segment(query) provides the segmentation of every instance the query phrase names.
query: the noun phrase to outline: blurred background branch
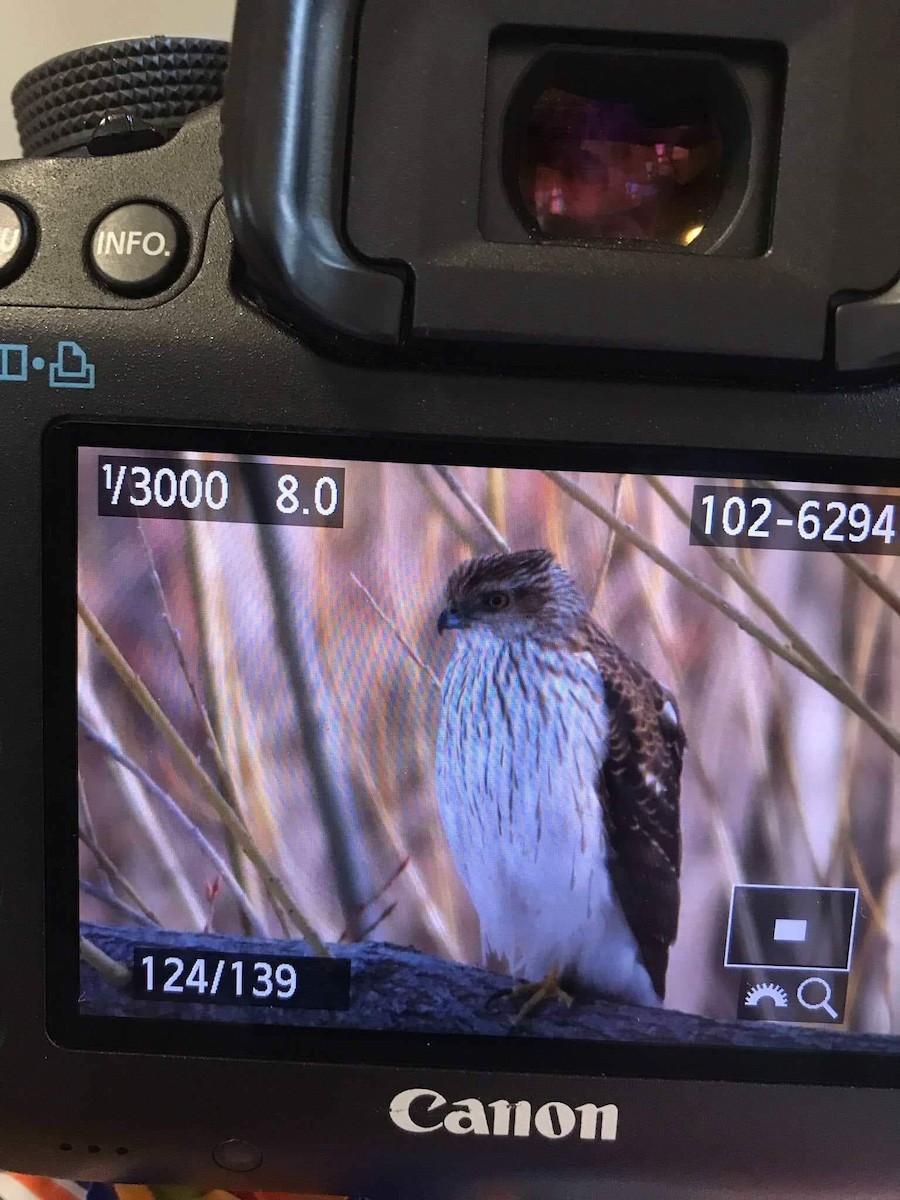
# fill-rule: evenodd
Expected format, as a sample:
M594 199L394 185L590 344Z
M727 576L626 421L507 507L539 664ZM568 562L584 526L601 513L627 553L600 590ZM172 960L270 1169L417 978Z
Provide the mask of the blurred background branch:
M154 552L146 535L143 519L137 521L142 545L147 559L149 573L158 602L161 615L180 668L202 724L207 744L215 763L218 783L223 795L237 814L241 813L242 809L237 786L223 754L219 735L214 727L205 703L187 661L182 636L171 614ZM233 835L229 834L229 852L234 879L241 893L245 894L246 882L243 857ZM248 932L261 932L254 916L243 907L243 918Z
M488 540L493 550L500 552L509 552L510 546L503 534L499 531L484 510L455 477L449 467L432 465L431 470L439 476L458 500L474 519Z
M85 737L99 747L112 759L131 773L140 781L149 795L153 796L173 819L185 844L194 843L220 876L225 879L255 933L261 936L264 930L249 898L229 867L196 824L191 821L176 802L139 766L112 742L102 736L83 719L79 719L79 725ZM161 924L141 903L133 894L131 900L156 923Z
M327 953L320 938L288 893L282 882L266 862L232 808L217 790L192 753L141 680L129 665L96 617L79 596L78 613L98 647L128 690L157 728L182 767L198 786L202 795L233 835L247 856L260 872L264 882L301 932L320 953Z
M130 969L121 963L116 961L99 948L89 939L82 935L80 939L80 953L82 961L92 968L100 977L111 983L118 989L125 989L130 985L132 976Z
M305 603L304 581L299 580L300 590L292 586L287 558L282 545L283 529L265 522L266 498L263 492L262 475L251 471L246 474L248 494L258 521L256 531L272 601L277 639L286 671L316 803L331 854L334 884L351 940L359 936L359 914L364 885L361 878L364 868L354 844L352 830L356 829L353 797L342 784L328 751L327 720L323 718L309 668L316 658L316 645L298 618L298 608Z

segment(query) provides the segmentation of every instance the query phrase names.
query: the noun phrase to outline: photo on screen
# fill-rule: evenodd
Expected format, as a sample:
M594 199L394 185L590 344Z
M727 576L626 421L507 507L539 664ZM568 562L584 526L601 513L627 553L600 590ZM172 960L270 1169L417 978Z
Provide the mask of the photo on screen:
M82 1015L412 1033L809 1048L900 1049L900 535L896 488L701 477L111 449L78 450L78 812Z

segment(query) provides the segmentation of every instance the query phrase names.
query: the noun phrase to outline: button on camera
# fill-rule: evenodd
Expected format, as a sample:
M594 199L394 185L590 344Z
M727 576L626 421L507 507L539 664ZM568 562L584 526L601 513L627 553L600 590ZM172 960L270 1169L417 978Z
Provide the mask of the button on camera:
M100 221L92 234L88 253L90 266L100 281L113 292L126 296L145 297L159 293L171 285L182 271L187 258L187 235L183 225L176 217L158 205L146 203L133 203L116 208Z
M226 1170L234 1172L246 1172L253 1171L261 1165L263 1158L261 1151L254 1145L241 1139L227 1139L218 1144L213 1151L213 1158L217 1165Z
M20 275L30 261L33 249L34 241L32 225L23 210L8 200L0 199L0 286L7 284Z

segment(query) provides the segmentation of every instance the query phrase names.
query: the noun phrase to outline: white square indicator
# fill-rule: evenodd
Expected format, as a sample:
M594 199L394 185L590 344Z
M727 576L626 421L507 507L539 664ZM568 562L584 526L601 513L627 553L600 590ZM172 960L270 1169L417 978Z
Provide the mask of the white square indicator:
M774 942L789 942L796 943L806 941L808 922L803 919L776 919L774 925Z

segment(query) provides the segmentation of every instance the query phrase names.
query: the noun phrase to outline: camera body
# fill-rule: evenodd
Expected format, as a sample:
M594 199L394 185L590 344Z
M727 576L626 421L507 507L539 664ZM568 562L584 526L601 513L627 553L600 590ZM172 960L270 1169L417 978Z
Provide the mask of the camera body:
M891 73L873 71L874 36L893 46L874 4L772 4L752 19L699 3L638 18L624 6L588 21L584 4L472 4L441 12L433 4L322 4L240 5L226 107L203 109L162 145L132 153L31 159L0 165L0 195L23 220L21 268L1 288L0 394L5 411L0 488L4 668L1 742L7 782L2 899L0 1159L12 1168L58 1176L284 1187L343 1194L455 1196L501 1184L519 1194L691 1195L892 1195L900 1166L895 1056L863 1041L848 1050L708 1039L605 1040L583 1055L581 1042L361 1031L272 1042L252 1027L213 1036L190 1026L137 1034L135 1021L86 1032L59 997L77 966L77 904L69 884L80 828L59 816L78 788L57 731L75 718L75 472L70 431L100 446L285 455L293 437L376 445L384 461L444 461L601 462L722 464L713 475L896 483L900 389L890 370L894 263L883 256L900 176L888 161L876 195L847 188L846 141L828 138L847 106L861 126L897 106ZM519 53L524 29L555 46L634 43L693 55L733 39L769 124L744 165L747 180L762 180L755 219L775 218L745 255L638 252L476 239L482 159L486 47ZM422 140L453 72L459 140L445 144L429 179ZM857 56L826 78L822 68L846 51L853 29ZM830 203L814 211L803 178L818 180ZM422 48L447 55L438 74L421 70ZM488 94L510 66L501 54L490 66ZM778 188L765 168L780 137ZM408 204L393 203L399 179L408 180ZM815 108L836 78L831 110Z

